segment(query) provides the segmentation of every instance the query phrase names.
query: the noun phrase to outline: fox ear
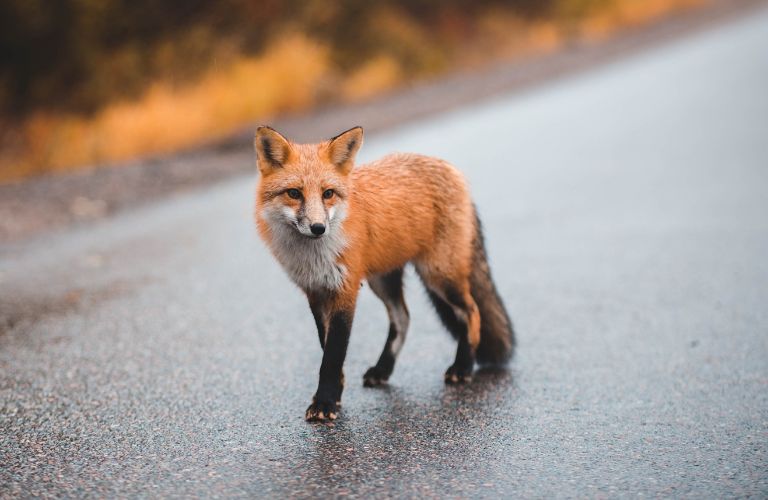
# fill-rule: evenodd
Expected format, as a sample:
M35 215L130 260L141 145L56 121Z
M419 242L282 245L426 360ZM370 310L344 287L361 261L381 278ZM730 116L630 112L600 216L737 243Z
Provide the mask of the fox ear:
M267 126L258 127L255 135L254 144L257 155L257 165L262 174L268 173L274 169L283 167L288 158L291 151L291 147L289 141L275 130Z
M362 127L356 126L342 133L331 139L328 145L328 156L331 162L345 174L349 172L353 167L356 154L363 142L363 131Z

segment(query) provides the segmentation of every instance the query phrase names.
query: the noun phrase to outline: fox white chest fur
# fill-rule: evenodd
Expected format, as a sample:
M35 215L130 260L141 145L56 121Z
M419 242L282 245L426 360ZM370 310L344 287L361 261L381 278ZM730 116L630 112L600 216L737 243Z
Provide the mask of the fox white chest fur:
M290 214L278 213L268 209L263 212L264 220L269 226L273 236L271 247L275 256L295 284L306 291L329 290L335 290L342 286L347 271L344 265L337 262L339 255L346 249L347 241L341 226L341 214L330 218L329 231L321 238L314 238L303 235L291 225L286 223L286 218L291 218Z

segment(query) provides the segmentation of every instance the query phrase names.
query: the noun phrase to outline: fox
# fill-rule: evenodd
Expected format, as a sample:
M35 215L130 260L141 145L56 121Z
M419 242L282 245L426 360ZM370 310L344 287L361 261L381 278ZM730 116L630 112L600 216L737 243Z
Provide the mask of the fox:
M353 127L326 141L312 144L294 143L269 126L259 126L254 137L258 173L255 214L258 233L291 280L305 293L323 352L317 389L305 414L306 421L330 421L338 418L345 381L343 370L358 294L364 280L385 306L390 322L386 341L378 361L363 374L363 386L374 387L387 384L405 340L410 318L403 291L404 266L413 265L441 322L458 343L455 359L443 376L446 384L470 383L475 365L504 365L512 356L516 342L513 326L492 279L480 220L463 174L446 160L410 153L394 153L364 165L355 165L356 156L363 142L363 127Z

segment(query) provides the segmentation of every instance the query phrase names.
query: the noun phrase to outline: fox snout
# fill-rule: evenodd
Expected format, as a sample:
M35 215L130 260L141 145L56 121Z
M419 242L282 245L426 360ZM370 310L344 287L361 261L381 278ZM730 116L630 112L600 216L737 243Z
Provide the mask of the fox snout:
M318 238L322 236L326 233L328 229L328 225L324 219L321 218L322 222L314 222L306 218L298 222L297 227L298 231L304 235L313 237Z
M318 237L322 236L326 231L326 228L328 216L321 200L309 200L305 202L302 213L303 217L300 218L300 229L305 235L307 230L313 236Z
M265 218L272 224L289 227L303 236L311 238L320 238L329 235L334 229L345 213L338 205L326 208L321 202L315 203L309 201L297 206L289 206L281 204L276 204L264 211Z

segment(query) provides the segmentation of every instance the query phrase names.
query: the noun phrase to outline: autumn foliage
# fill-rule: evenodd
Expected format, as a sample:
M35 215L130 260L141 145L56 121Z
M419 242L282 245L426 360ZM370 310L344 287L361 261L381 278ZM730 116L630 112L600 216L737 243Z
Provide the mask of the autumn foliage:
M607 38L620 28L640 24L677 10L698 5L705 0L518 0L514 1L418 0L361 1L281 0L162 1L142 0L4 0L0 5L0 141L0 183L37 173L110 163L214 141L238 129L285 112L300 112L321 104L362 100L450 71L554 50L570 40Z

